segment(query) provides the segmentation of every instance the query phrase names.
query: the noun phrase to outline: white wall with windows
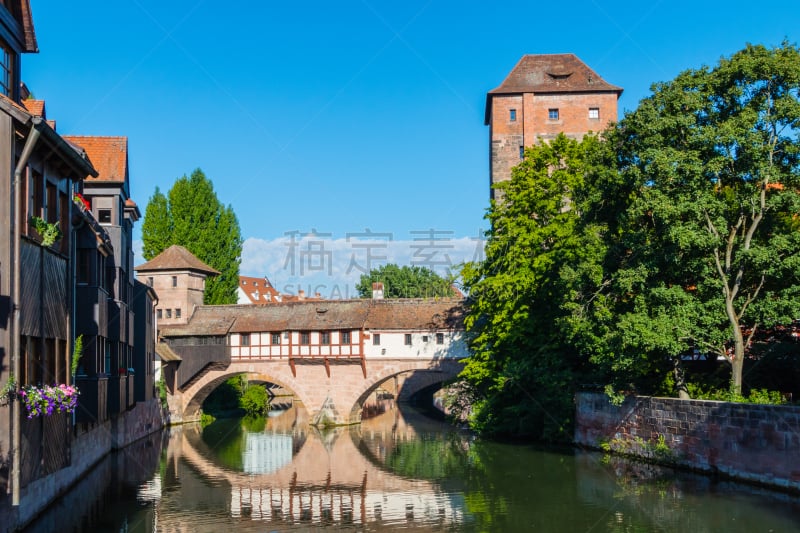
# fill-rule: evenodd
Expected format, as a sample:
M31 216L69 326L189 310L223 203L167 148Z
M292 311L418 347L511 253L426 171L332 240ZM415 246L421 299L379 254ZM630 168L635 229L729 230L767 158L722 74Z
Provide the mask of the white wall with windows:
M241 333L231 333L230 338L231 358L245 358L258 359L296 357L360 357L362 332L358 330L324 330L322 331L296 331Z
M438 330L375 330L364 332L357 330L324 330L318 331L231 333L230 338L231 357L236 358L261 359L297 357L360 357L362 348L361 341L362 337L365 358L426 358L437 359L441 358L456 359L467 357L468 352L462 331Z
M365 334L370 338L365 338L365 354L367 358L396 358L400 357L419 358L438 358L459 359L468 356L466 344L461 331L439 330L371 330Z

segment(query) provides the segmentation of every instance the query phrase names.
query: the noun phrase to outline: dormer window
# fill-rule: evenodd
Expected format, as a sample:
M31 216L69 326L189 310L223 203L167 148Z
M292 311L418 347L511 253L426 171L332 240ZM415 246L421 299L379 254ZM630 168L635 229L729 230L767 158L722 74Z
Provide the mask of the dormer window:
M562 72L548 72L548 75L554 80L565 80L569 78L571 76L572 72L566 72L560 71Z

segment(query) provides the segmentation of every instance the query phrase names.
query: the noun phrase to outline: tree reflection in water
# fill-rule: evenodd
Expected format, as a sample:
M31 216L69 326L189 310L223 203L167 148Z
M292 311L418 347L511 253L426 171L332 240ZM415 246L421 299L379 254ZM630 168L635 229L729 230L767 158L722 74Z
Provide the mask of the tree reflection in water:
M244 531L325 529L383 531L398 529L424 531L707 531L800 530L800 505L793 497L617 459L604 461L601 454L537 449L526 445L486 442L408 409L389 405L383 413L356 426L319 431L309 426L306 412L296 407L268 420L218 421L206 427L186 426L171 429L162 455L159 447L150 446L155 458L142 457L142 448L131 448L106 460L56 507L61 514L44 516L32 531L51 531L54 525L72 531L118 530L135 531ZM142 474L142 465L148 465L150 474Z

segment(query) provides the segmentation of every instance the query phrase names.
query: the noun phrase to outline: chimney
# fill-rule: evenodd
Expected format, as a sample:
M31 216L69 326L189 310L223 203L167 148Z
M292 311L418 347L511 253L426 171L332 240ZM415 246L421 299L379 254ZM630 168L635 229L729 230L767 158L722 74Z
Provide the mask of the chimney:
M382 282L373 282L372 285L372 299L378 300L384 298L384 286Z
M305 294L304 290L300 289L299 291L298 289L298 300L304 300L305 298Z

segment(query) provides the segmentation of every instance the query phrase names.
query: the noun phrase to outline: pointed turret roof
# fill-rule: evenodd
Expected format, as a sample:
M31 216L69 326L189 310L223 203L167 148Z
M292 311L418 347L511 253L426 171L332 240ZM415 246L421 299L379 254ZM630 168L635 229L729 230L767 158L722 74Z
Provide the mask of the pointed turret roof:
M134 268L135 271L140 272L168 271L175 270L189 270L203 273L209 275L219 275L220 272L204 263L185 248L179 245L172 245L151 260Z

